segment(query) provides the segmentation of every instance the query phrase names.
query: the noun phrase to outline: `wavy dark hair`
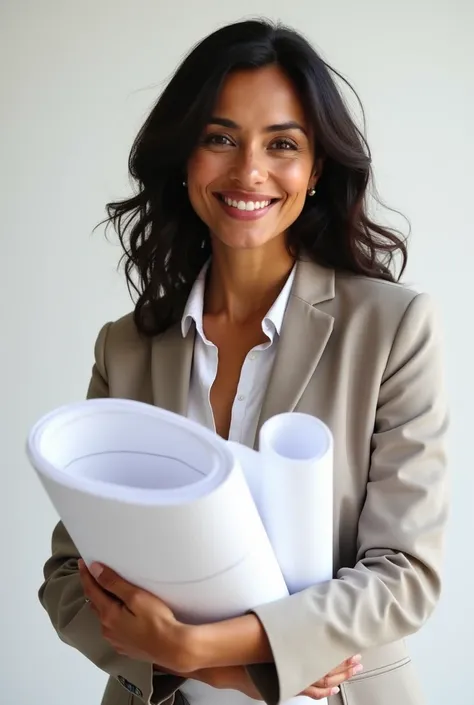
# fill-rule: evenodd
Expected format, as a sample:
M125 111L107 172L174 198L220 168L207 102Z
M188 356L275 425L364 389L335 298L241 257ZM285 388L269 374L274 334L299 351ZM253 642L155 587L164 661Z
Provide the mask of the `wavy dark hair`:
M373 222L367 212L367 190L371 175L371 156L366 140L352 118L336 83L336 78L349 83L320 57L305 38L291 28L261 20L234 23L219 29L200 42L184 59L158 100L135 139L129 158L129 172L138 189L135 196L107 204L107 225L113 224L124 250L125 272L129 290L137 295L134 314L136 326L141 333L151 336L162 332L179 319L193 283L211 251L209 230L193 210L183 183L188 161L200 138L225 80L231 72L276 64L285 72L297 90L315 134L315 157L324 157L324 165L315 196L306 200L303 211L288 231L288 249L296 257L303 253L324 266L371 277L394 280L391 270L397 255L401 256L401 274L406 266L407 253L405 239L396 231Z

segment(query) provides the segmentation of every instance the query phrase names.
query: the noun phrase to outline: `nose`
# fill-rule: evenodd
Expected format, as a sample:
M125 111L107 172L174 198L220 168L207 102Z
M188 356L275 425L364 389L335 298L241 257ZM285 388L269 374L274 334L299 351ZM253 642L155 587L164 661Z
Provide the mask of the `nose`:
M230 171L230 176L233 181L244 189L248 189L264 183L269 178L264 155L259 152L253 147L238 149Z

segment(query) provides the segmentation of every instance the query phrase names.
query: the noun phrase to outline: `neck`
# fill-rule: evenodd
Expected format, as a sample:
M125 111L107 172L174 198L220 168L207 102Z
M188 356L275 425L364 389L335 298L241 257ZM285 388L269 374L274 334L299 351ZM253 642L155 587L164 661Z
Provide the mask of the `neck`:
M222 316L230 322L241 323L248 322L255 318L260 318L266 313L280 293L293 266L295 261L287 251L283 239L275 238L278 242L272 241L261 248L235 249L224 247L219 243L213 245L212 262L206 289L205 313Z

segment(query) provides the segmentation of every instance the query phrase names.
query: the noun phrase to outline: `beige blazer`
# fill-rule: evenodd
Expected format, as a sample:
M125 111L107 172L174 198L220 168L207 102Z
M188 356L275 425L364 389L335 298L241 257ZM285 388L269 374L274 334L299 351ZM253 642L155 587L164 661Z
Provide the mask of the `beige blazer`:
M395 284L334 271L300 260L282 329L275 365L261 412L260 425L274 414L296 410L317 415L331 428L335 441L334 554L335 579L287 598L255 609L267 632L276 664L249 666L250 673L268 704L296 695L349 656L361 652L365 671L342 685L340 694L330 699L330 705L420 705L423 700L402 638L418 630L430 615L440 595L440 568L447 510L446 466L444 445L447 422L438 329L430 297ZM182 702L179 678L152 673L151 666L116 654L101 635L98 619L83 600L77 569L77 551L61 523L54 531L51 558L46 562L40 599L60 637L111 675L102 705L134 705L160 702L175 695L176 703ZM95 362L88 394L89 398L108 396L135 399L186 415L194 336L193 328L184 340L178 324L152 340L139 337L130 314L101 330L95 347Z

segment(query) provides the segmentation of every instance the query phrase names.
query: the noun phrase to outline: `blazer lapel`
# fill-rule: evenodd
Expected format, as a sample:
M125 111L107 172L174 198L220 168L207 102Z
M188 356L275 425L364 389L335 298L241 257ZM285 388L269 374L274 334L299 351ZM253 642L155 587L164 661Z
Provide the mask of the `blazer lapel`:
M284 319L275 362L260 414L256 437L263 423L274 415L294 410L317 366L332 332L334 320L332 316L317 308L317 304L335 297L335 271L304 260L298 260L295 278ZM155 405L181 415L187 415L190 380L194 347L195 329L191 327L187 336L183 338L179 322L153 340L151 361L153 400Z
M263 423L276 414L290 412L294 410L317 366L332 332L334 321L332 316L317 308L317 304L335 297L335 270L325 268L307 261L299 260L297 264L297 271L284 318L275 361L259 419L256 438Z
M153 400L155 405L181 415L187 415L189 390L195 335L194 326L191 327L186 337L183 339L180 323L174 325L163 333L155 338L152 344L152 358L151 365Z

